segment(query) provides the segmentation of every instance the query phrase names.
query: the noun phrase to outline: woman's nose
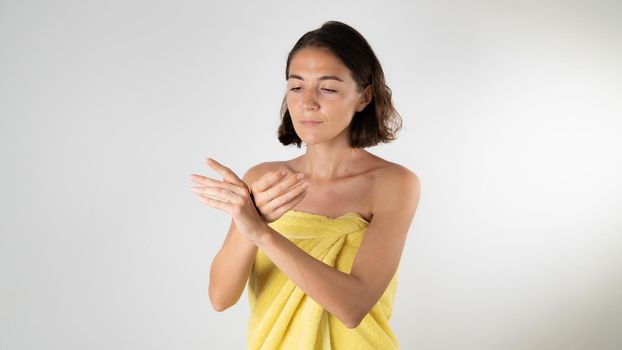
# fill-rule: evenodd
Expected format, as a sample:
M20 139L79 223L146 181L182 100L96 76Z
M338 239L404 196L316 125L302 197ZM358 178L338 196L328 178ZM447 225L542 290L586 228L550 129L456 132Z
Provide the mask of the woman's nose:
M305 92L307 91L303 92L302 101L302 106L304 110L315 109L318 107L317 101L316 98L315 94L313 91Z

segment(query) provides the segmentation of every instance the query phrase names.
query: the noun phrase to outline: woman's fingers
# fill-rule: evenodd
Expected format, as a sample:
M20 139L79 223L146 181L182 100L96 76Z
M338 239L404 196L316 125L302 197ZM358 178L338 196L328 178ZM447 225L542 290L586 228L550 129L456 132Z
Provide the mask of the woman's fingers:
M277 207L272 211L276 217L281 217L284 213L288 211L294 207L300 202L301 202L304 197L306 193L305 189L300 186L296 186L296 188L292 190L287 193L287 202L278 203Z
M242 196L247 192L246 188L241 187L227 182L220 181L203 176L192 175L197 179L192 181L194 181L202 186L193 187L193 189L201 189L207 187L212 187L223 188L228 190L241 196Z
M220 209L227 212L227 213L231 213L233 209L233 204L228 203L197 194L198 199L202 202L213 207Z
M216 186L219 184L224 183L221 181L215 180L205 176L193 174L191 179L196 183L207 186Z
M302 194L306 193L307 183L299 183L292 188L288 191L284 193L279 196L272 199L264 205L263 209L268 212L275 212L283 206L289 206L283 212L288 210L300 201L303 197ZM299 199L299 201L294 203L291 202L297 199ZM289 204L292 204L290 207Z
M302 174L288 176L286 179L277 184L277 180L281 180L282 176L274 174L268 174L254 183L252 185L255 196L256 203L258 206L273 200L301 181L303 177L298 177Z
M284 169L279 171L272 171L267 173L261 177L253 183L253 190L255 193L262 192L266 190L271 187L279 181L280 181L287 175L287 171L283 174Z
M214 160L209 157L206 162L209 166L220 174L223 178L225 180L233 184L242 185L240 184L245 184L234 172L225 166Z
M292 191L296 191L302 184L303 177L299 174L295 176L293 174L285 180L272 188L266 192L269 200L272 200L283 194L288 193L283 200L287 202L287 195L294 196L295 194L289 192L290 187ZM292 188L295 184L297 187Z
M196 195L200 196L215 199L227 203L240 203L241 197L227 188L219 187L201 186L203 187L194 187L191 189Z

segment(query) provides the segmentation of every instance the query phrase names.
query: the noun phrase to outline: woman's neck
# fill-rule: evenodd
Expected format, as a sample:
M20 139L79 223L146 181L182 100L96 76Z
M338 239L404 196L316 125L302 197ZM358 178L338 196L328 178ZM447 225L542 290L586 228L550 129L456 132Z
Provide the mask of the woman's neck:
M356 171L361 160L366 157L368 152L362 149L354 148L344 145L338 148L334 145L330 146L326 144L308 145L304 155L299 158L301 171L305 174L305 178L309 180L322 182L349 176Z

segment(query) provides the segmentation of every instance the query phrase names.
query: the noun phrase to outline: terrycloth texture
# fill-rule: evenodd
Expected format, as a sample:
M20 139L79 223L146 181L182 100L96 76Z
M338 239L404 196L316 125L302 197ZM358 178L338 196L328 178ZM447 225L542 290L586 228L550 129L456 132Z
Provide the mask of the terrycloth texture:
M298 287L259 249L248 281L248 294L251 316L248 322L246 338L247 349L254 350L292 349L299 350L346 350L350 349L367 350L399 349L399 344L388 322L391 316L393 303L397 285L397 271L381 298L356 328L350 330L337 318L325 310ZM328 265L346 273L350 273L355 256L369 224L361 215L355 212L349 212L336 219L321 215L291 210L269 225L309 254Z

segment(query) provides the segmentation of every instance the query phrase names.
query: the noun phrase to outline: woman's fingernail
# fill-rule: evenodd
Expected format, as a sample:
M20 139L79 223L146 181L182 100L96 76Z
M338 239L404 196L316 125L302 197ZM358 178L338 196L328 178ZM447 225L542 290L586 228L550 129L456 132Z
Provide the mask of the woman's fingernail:
M305 182L301 184L301 188L304 189L308 187L308 183L306 182Z
M304 177L304 174L301 173L297 175L296 178L300 180L301 179Z
M287 174L287 170L286 169L282 169L284 170L281 170L280 174L282 175L286 175Z

